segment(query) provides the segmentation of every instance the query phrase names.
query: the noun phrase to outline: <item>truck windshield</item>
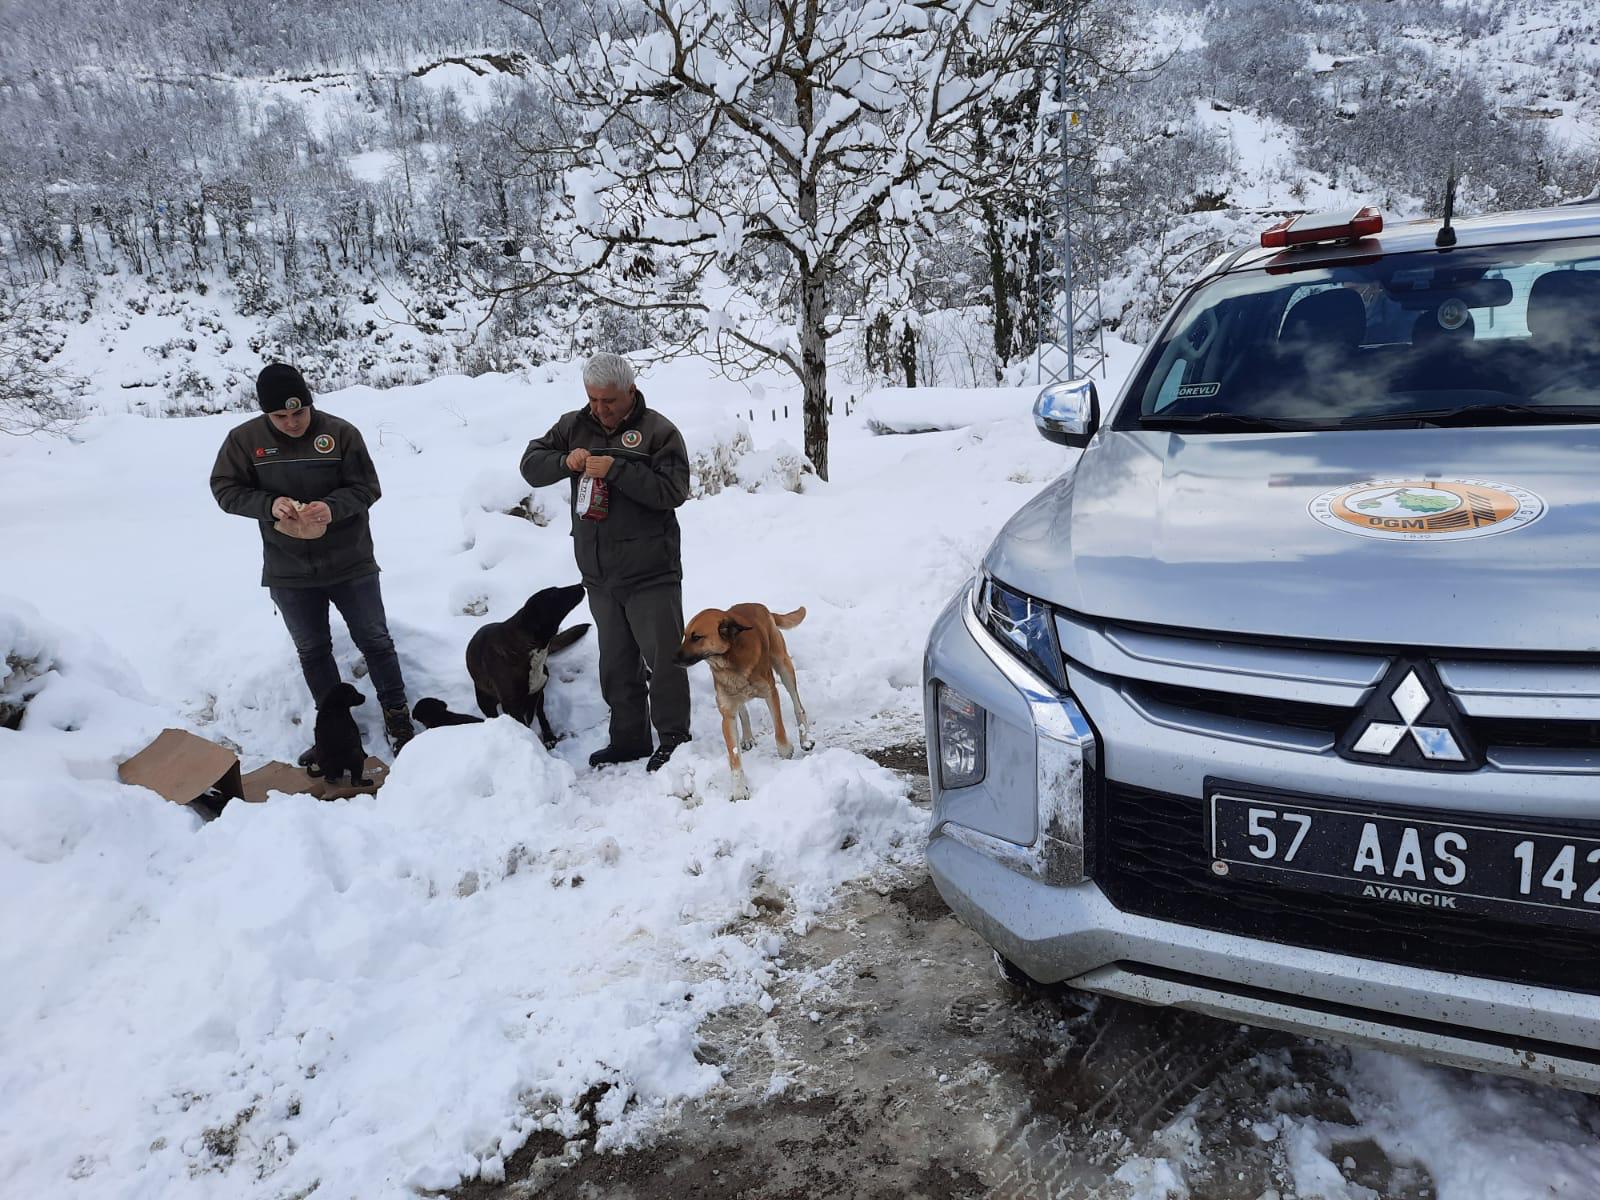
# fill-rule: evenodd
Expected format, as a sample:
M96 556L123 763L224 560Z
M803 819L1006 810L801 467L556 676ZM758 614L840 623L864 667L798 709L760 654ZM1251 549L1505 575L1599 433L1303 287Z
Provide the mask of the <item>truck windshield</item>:
M1399 254L1282 274L1254 271L1217 280L1193 294L1141 370L1117 422L1119 427L1224 433L1304 429L1414 428L1452 425L1509 425L1600 421L1600 239Z

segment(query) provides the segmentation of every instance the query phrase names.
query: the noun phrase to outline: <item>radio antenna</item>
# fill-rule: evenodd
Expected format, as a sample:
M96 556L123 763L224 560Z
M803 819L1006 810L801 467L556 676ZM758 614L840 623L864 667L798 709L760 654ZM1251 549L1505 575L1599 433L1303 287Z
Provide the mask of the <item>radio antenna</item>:
M1436 237L1436 248L1449 248L1456 245L1457 236L1452 224L1457 184L1455 162L1452 157L1448 175L1445 194L1443 223Z

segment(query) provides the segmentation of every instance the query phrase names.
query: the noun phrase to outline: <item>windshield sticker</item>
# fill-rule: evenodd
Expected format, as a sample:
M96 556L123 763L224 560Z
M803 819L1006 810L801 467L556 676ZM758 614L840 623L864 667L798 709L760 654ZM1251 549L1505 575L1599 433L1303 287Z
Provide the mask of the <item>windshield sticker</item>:
M1180 385L1177 391L1176 399L1180 400L1194 398L1213 398L1220 392L1220 384L1212 382Z
M1310 502L1309 513L1319 524L1347 533L1388 540L1427 541L1462 540L1513 531L1537 521L1547 511L1543 498L1525 489L1505 483L1455 479L1399 479L1368 481L1325 492Z

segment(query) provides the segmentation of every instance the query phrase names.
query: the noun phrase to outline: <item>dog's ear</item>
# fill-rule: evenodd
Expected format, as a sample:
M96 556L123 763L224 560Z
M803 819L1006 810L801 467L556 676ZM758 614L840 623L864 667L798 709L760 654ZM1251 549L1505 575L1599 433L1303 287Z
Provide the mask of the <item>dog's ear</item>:
M738 634L749 631L751 627L740 624L737 620L731 617L726 617L718 625L719 634L725 642L731 643Z

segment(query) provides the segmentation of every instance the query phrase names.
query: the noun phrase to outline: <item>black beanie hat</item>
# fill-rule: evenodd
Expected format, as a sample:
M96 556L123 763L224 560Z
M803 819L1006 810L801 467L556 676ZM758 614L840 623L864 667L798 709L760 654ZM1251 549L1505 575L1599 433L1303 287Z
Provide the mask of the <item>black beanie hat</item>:
M302 375L294 366L283 363L270 363L260 372L256 384L256 392L261 410L268 413L287 410L292 411L312 404L313 400L311 393Z

